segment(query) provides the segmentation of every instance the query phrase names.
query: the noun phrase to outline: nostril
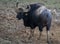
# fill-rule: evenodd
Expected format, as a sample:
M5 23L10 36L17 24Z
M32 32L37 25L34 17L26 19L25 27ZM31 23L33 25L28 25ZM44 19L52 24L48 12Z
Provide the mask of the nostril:
M19 19L19 16L17 14L16 18Z
M15 17L19 20L22 18L20 17L22 16L18 15Z
M23 14L19 12L20 13L17 13L16 17L18 20L22 19L23 15Z
M18 15L15 17L18 18Z

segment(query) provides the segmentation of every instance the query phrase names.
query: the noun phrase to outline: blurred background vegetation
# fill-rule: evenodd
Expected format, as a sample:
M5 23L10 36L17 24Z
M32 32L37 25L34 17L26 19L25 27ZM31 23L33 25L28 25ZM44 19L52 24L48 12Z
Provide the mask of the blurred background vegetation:
M53 8L60 9L60 0L18 0L20 3L26 4L30 3L28 4L32 3L37 2L45 4L47 7ZM4 5L10 6L10 4L13 4L11 6L13 6L16 2L17 0L0 0L0 4L1 3Z
M32 43L28 43L30 40L27 39L30 36L30 28L29 29L24 27L24 25L23 25L23 20L20 20L19 21L16 19L16 16L17 14L16 14L15 9L14 10L17 0L0 0L0 44L40 44L40 41L38 42L38 41L35 41L33 39L31 39L32 40ZM42 3L45 4L45 6L47 6L48 8L50 8L50 9L56 9L60 11L60 0L18 0L20 4L30 4L30 3L37 3L38 2L38 3ZM54 36L52 37L52 44L60 44L60 26L59 27L60 23L59 23L59 25L58 25L54 22L52 23L52 26L51 26L51 32L53 32L54 33ZM43 39L41 39L41 43L44 44L46 43L46 31L43 32L43 36L42 37ZM35 34L34 34L35 36L34 37L35 37L35 39L39 36L39 31L38 28L35 29L35 31L34 30ZM56 18L56 16L54 14L53 17L55 17ZM28 41L25 43L25 41ZM59 17L60 18L60 16ZM60 13L60 12L59 13ZM60 15L60 14L59 15ZM54 20L54 19L53 20ZM60 19L59 19L60 20ZM58 22L57 22L58 23Z

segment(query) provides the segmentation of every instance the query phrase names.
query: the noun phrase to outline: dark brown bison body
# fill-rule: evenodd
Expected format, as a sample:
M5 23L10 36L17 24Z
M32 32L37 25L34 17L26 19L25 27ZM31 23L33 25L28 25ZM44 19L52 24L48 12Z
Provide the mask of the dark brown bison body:
M31 4L29 5L30 7L29 11L25 12L21 12L17 13L17 18L20 20L22 17L24 24L24 26L28 27L32 27L30 28L33 29L37 26L39 27L40 33L43 29L43 27L46 27L46 30L49 31L50 30L52 17L51 12L50 13L49 9L45 8L45 7L38 3L34 3L36 4ZM28 6L27 9L29 8ZM42 7L41 8L41 6L42 6ZM21 8L20 7L20 9L21 9ZM23 9L22 8L22 10L23 10Z

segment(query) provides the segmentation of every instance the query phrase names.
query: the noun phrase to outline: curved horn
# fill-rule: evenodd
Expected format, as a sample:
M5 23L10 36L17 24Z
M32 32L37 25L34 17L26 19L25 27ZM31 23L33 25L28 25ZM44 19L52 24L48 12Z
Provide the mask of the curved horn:
M19 4L18 0L17 0L16 5L16 9L15 7L16 11L15 10L16 13L20 12L24 12L24 8L25 9L23 5L19 5Z
M31 9L30 5L28 5L26 6L24 11L27 12Z
M15 7L15 12L19 11L18 10L18 4L19 4L18 0L17 1Z
M19 0L17 0L16 5L17 8L19 3L18 1Z
M29 6L28 4L26 9L30 10L31 9L30 4Z

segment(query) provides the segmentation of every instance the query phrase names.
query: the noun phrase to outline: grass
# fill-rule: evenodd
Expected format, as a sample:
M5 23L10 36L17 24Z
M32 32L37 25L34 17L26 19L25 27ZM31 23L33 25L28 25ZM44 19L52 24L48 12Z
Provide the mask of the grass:
M18 0L20 3L27 3L25 4L36 2L43 3L47 6L53 8L55 8L60 9L60 0ZM14 3L15 4L17 0L4 0L0 0L0 3L4 3L5 4L10 3Z
M30 36L29 35L25 33L25 31L24 30L26 29L27 30L26 28L24 28L23 24L21 23L22 21L18 21L18 20L17 21L15 17L16 14L14 14L15 12L14 12L14 9L12 9L11 7L14 7L16 3L16 0L0 0L0 44L22 44L23 42L21 43L21 41L20 40L23 39L24 36L24 33L26 36ZM60 0L19 0L20 3L22 3L22 4L28 4L29 3L39 2L39 3L42 3L45 4L47 7L50 7L50 8L57 8L59 10L60 9ZM60 44L60 40L58 39L57 38L60 38L60 36L59 35L56 36L56 33L59 34L59 28L58 28L59 27L54 25L52 26L52 31L55 34L55 36L52 37L57 39L56 40L57 42L54 42L56 44L56 43L58 44L57 42L59 42L59 44ZM45 38L44 39L42 39L42 43L44 41ZM40 42L39 43L37 42L37 44L39 44ZM58 27L55 29L55 27ZM55 41L54 39L51 39ZM9 7L8 9L7 7ZM8 18L7 16L9 16ZM29 44L31 44L30 42ZM56 31L57 28L57 31ZM27 32L28 33L29 31ZM27 39L24 39L27 40ZM31 41L34 42L34 41ZM10 19L9 18L10 18ZM28 29L29 30L29 29ZM23 30L23 31L22 31ZM44 33L44 32L43 32ZM58 32L58 33L57 32ZM46 40L45 40L46 41ZM25 43L26 44L26 43Z

